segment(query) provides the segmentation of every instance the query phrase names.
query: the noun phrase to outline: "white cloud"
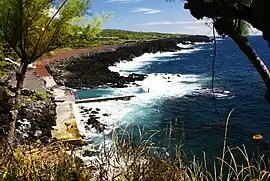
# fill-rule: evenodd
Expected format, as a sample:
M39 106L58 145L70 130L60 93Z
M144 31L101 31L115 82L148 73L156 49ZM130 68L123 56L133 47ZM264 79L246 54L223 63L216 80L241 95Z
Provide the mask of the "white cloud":
M135 12L143 12L145 14L153 14L163 12L160 10L149 8L137 8L129 12L137 13Z
M151 22L140 24L140 25L145 26L149 26L164 25L172 25L187 24L205 24L205 21L162 21L160 22Z
M134 3L139 2L142 0L107 0L106 3Z
M143 14L153 14L163 12L160 10L154 10L146 12Z

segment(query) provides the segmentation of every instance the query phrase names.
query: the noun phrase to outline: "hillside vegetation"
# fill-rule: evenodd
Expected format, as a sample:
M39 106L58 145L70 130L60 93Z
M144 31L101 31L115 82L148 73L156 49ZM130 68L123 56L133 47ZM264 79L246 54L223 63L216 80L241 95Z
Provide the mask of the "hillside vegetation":
M129 42L138 41L144 41L160 39L169 38L177 38L185 36L186 35L180 34L163 33L153 32L138 32L125 30L113 29L103 29L103 31L97 36L95 40L101 44L116 44Z

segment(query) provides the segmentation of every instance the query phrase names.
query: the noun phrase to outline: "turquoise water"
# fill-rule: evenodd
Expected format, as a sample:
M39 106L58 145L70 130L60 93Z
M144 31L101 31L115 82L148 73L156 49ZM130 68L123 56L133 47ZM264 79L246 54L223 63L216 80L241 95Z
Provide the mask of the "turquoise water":
M114 89L108 88L97 88L99 89L87 90L81 90L77 91L76 96L77 94L77 99L95 98L102 97L106 97L111 96L114 91L112 90Z

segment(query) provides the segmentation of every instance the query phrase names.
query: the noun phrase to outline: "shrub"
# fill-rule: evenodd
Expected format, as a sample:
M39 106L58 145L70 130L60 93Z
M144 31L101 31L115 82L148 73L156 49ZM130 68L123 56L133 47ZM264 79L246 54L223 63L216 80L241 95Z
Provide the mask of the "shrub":
M5 60L5 59L4 55L0 53L0 62L4 62Z
M0 54L0 76L3 76L7 74L7 71L5 69L8 64L5 60L5 59L4 55Z
M36 91L36 93L32 96L32 100L37 101L43 101L47 99L48 97L48 93L45 91Z
M45 180L55 180L59 181L74 180L90 180L92 169L86 167L81 160L76 157L74 153L67 150L68 147L60 143L54 143L49 145L43 146L19 146L15 149L11 150L7 147L1 147L0 154L1 155L0 162L0 176L1 180L8 181L18 180L31 181L36 180L40 181Z

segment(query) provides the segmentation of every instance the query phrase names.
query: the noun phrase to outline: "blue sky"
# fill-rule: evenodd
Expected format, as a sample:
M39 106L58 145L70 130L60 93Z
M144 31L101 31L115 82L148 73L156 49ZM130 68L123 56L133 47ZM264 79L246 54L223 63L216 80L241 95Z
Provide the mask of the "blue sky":
M173 3L169 3L164 0L93 0L92 11L93 13L112 12L112 16L105 24L104 22L103 28L126 29L126 30L143 31L167 32L172 33L199 34L211 35L211 28L205 25L205 21L198 21L189 14L189 11L183 8L183 1L179 0L175 0Z

